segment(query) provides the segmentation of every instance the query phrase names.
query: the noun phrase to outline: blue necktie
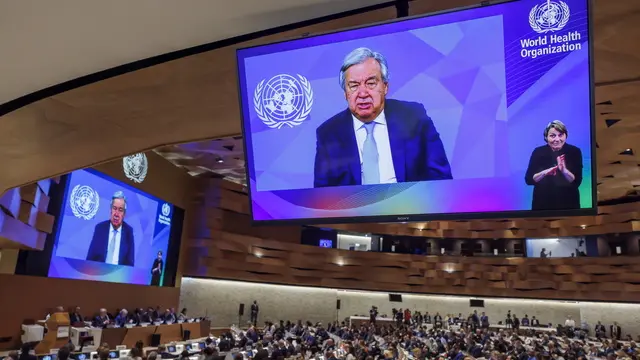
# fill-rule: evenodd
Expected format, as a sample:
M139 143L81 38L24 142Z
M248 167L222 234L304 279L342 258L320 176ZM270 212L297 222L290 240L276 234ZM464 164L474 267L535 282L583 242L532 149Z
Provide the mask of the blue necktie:
M112 234L109 240L107 254L105 263L111 264L113 255L114 255L116 238L117 230L113 229Z
M373 130L376 122L371 122L363 125L367 133L363 146L362 161L363 161L362 168L362 173L363 177L362 182L363 185L372 184L380 184L380 176L378 160L378 152Z

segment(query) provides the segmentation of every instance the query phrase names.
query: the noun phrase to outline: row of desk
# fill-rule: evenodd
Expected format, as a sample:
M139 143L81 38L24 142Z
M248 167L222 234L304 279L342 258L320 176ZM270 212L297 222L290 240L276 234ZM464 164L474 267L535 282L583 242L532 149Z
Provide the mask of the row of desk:
M131 348L139 341L143 341L143 347L151 346L151 341L152 335L156 334L160 335L160 342L164 344L183 340L183 335L185 331L189 331L192 339L205 337L209 336L210 328L210 321L205 321L186 323L178 323L163 325L156 325L152 324L132 327L114 328L74 327L69 327L68 339L78 347L80 346L81 339L86 336L92 336L94 345L99 346L104 343L108 343L111 349L121 345ZM44 327L40 325L22 325L23 332L22 339L23 343L43 340L44 332ZM48 351L51 349L41 349L40 351Z

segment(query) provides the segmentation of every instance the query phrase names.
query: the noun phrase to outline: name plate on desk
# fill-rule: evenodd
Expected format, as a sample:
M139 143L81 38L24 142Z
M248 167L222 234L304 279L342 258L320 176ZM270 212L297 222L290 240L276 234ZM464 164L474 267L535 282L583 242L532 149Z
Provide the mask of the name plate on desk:
M70 327L68 326L61 326L57 328L57 338L65 338L69 337L70 329Z

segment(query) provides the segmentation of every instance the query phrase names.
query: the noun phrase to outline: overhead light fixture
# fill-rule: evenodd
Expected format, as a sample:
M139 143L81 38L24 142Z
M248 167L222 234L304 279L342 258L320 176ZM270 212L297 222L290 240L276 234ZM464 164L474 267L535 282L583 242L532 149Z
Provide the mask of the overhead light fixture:
M582 230L583 229L586 229L587 225L581 225Z
M218 163L222 163L225 161L221 158L218 158L217 161Z

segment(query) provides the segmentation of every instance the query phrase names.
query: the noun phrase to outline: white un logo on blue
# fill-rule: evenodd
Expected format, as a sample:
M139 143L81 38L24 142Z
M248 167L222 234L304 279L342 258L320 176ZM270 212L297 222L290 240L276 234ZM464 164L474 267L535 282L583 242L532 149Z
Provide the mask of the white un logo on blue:
M168 217L170 213L170 208L169 204L165 203L162 206L161 211L163 216Z
M309 117L313 103L313 91L309 82L304 76L298 75L296 77L286 74L281 74L273 77L268 80L262 80L257 86L254 92L254 108L258 117L269 127L279 129L285 126L293 127L299 125Z
M547 0L546 2L537 5L532 8L529 15L529 23L532 29L538 33L542 34L543 33L559 31L563 29L567 24L570 17L570 7L563 1Z
M75 217L86 220L91 220L97 213L99 206L99 194L92 187L85 185L76 185L71 192L69 203L71 210Z

